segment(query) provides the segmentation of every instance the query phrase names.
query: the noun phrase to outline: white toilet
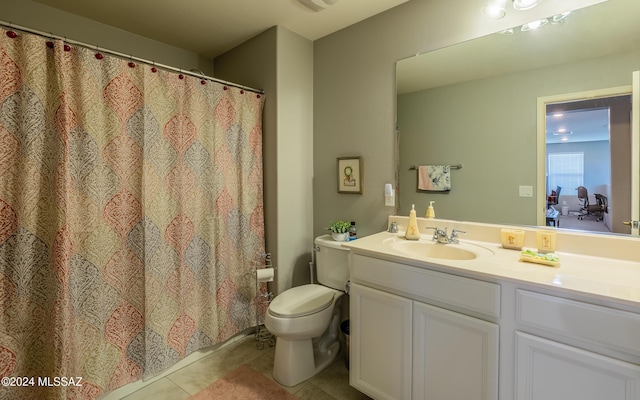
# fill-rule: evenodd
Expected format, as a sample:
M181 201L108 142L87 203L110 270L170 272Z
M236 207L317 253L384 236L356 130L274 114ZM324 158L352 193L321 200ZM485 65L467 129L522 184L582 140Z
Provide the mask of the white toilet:
M349 250L341 247L341 243L332 240L329 234L315 238L316 264L317 278L320 284L309 284L288 289L274 298L268 308L265 318L265 326L277 338L273 374L275 380L285 386L293 386L315 375L335 359L341 347L337 339L340 320L340 306L336 307L344 292L345 284L349 278L348 259Z

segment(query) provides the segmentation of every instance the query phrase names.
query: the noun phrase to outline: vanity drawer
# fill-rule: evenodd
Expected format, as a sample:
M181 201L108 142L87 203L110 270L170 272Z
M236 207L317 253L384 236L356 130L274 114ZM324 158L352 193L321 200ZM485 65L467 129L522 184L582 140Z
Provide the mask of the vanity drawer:
M445 307L449 306L493 317L500 317L500 285L434 271L426 269L359 255L351 253L351 281L357 283L402 295L423 302L434 302Z
M610 308L523 290L517 290L516 297L516 320L520 323L535 328L577 339L608 348L635 355L640 357L640 314Z

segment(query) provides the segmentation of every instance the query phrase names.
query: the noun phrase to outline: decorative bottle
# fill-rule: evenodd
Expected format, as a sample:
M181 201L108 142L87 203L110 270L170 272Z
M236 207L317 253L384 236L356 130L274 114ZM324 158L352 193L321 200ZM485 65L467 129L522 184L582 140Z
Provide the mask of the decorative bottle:
M416 213L415 209L412 203L412 209L409 215L409 221L405 235L405 238L409 240L418 240L420 237L419 229L418 229Z

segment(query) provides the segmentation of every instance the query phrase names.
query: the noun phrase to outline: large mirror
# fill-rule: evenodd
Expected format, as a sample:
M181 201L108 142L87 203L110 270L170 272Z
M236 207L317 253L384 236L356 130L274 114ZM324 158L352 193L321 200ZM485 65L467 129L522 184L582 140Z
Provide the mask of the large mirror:
M436 217L466 221L522 225L539 225L549 195L547 161L544 147L538 151L538 126L546 122L538 117L541 99L568 99L565 103L588 99L572 98L574 94L613 93L632 91L632 72L640 68L640 0L610 0L572 12L560 23L549 23L537 30L523 31L517 26L510 35L497 33L397 62L397 118L399 134L399 213L406 216L414 203L419 214L424 213L430 201L435 201ZM595 217L578 218L578 187L563 188L555 207L560 213L564 204L568 219L562 218L560 228L587 230L629 234L630 228L600 229L604 222ZM451 191L419 191L417 166L435 165L463 165L450 171ZM585 178L591 204L595 204L594 191L610 190L611 181L616 181L615 168L610 168L602 182L593 183L594 177ZM628 146L608 146L610 163L618 160L620 151L630 152ZM630 219L630 211L617 209L617 218ZM542 159L542 183L539 178L538 157ZM566 146L566 153L577 152ZM632 185L629 179L621 185ZM549 100L549 113L554 106ZM598 105L584 109L604 107ZM570 139L577 141L578 134Z

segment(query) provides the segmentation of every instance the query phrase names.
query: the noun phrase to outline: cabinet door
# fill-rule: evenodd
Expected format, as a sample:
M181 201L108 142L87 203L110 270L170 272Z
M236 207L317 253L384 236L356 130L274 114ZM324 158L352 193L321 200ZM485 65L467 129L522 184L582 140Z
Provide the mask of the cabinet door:
M404 298L352 283L350 295L350 384L362 392L378 400L387 399L411 399L411 349L412 301Z
M640 400L640 366L618 360L573 347L516 331L516 400Z
M499 329L497 324L492 323L421 303L414 302L414 320L413 399L446 400L496 400L498 396L498 359Z

